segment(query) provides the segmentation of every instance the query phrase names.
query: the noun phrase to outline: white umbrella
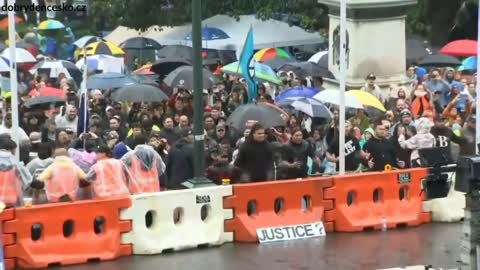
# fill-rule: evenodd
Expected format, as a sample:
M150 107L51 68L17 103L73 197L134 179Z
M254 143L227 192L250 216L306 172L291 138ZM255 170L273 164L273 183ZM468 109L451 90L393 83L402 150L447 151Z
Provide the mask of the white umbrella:
M90 35L87 35L82 37L73 43L77 48L83 48L84 46L94 42L101 41L102 41L102 39L98 37Z
M10 71L9 60L2 56L0 56L0 72L8 72Z
M36 60L34 56L31 53L24 49L20 48L15 48L15 53L16 63L21 63L36 62ZM10 60L10 48L6 48L1 54L1 56L5 57L6 59Z
M61 73L65 74L67 78L76 77L81 78L81 73L79 69L71 62L64 60L44 60L37 63L30 69L30 73L35 74L41 73L38 71L47 72L50 78L58 78L59 74Z
M95 55L87 56L87 69L89 73L96 70L100 70L103 72L111 72L122 73L124 69L124 57L116 57L109 55L98 54L100 55ZM82 58L77 61L76 65L79 69L83 70L85 62L84 58Z
M320 61L323 57L327 57L328 59L328 51L320 51L315 54L308 59L308 62L312 62L318 64L320 63ZM328 63L328 60L327 61Z
M322 103L321 102L311 98L299 98L301 99L296 99L291 105L295 110L301 111L312 117L315 117L331 119L332 118L332 114L330 110Z
M313 97L313 98L322 102L336 105L340 105L340 91L338 90L324 90L314 96ZM359 109L363 109L363 105L362 104L358 99L353 96L347 95L345 95L345 106L351 108Z

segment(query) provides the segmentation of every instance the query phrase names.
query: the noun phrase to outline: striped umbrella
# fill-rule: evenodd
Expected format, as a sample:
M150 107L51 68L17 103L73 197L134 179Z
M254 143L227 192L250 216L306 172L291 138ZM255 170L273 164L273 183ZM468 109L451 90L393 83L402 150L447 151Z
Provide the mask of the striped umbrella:
M41 30L56 30L65 28L65 25L62 23L56 20L52 20L50 19L48 20L43 21L38 25L38 29Z
M266 48L257 52L254 56L254 60L258 62L263 62L270 61L276 58L289 59L293 58L288 52L282 49L278 48Z
M15 57L16 63L32 63L36 62L36 60L34 56L31 53L24 49L20 48L16 48L15 51ZM6 58L6 59L10 60L10 48L6 48L1 54L1 56Z
M272 69L268 66L267 65L255 62L254 64L253 75L254 79L275 84L280 85L283 83L280 79ZM239 68L239 63L238 61L229 64L221 68L222 72L236 76L244 77L243 76L242 71L240 67Z
M10 70L10 61L6 58L2 56L0 56L0 72L9 72Z
M90 35L86 35L75 41L73 44L74 45L78 48L83 48L84 46L95 42L102 41L102 39L98 37Z
M86 55L95 55L100 54L116 56L121 56L125 55L125 52L120 48L114 44L110 42L106 41L98 41L100 42L95 42L88 45L86 49ZM78 49L79 51L79 56L83 56L83 53L84 55L83 49Z

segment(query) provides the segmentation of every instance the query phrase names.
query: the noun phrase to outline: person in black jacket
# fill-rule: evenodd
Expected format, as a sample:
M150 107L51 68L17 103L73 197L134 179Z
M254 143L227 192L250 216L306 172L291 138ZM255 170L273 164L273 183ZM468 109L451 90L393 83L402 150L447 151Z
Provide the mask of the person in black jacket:
M311 144L304 140L302 130L297 127L292 130L292 136L289 143L285 146L286 156L286 161L285 159L287 170L287 179L306 178L308 175L308 170L307 161L309 156L313 160L318 161L313 148Z
M264 127L260 123L256 123L252 126L251 131L246 140L240 147L234 165L238 167L241 171L240 182L255 182L268 181L273 179L273 166L274 160L273 151L270 145L266 140L266 136Z
M430 132L435 138L435 142L434 147L445 147L449 149L444 153L451 153L451 142L454 142L460 145L464 144L467 142L465 138L456 135L450 128L445 125L446 121L447 121L443 115L437 115L434 122L434 126L431 128ZM450 162L454 162L452 156L448 157Z
M397 159L397 154L394 145L386 139L387 131L384 125L380 119L375 122L375 137L373 137L366 143L365 150L370 155L368 159L368 167L373 171L384 171L386 165L402 168L405 166L405 162L401 161Z
M168 155L166 166L167 181L166 186L167 189L182 189L181 183L182 183L194 177L194 166L193 162L194 158L193 133L191 128L184 128L179 132L182 137L178 140L170 151Z

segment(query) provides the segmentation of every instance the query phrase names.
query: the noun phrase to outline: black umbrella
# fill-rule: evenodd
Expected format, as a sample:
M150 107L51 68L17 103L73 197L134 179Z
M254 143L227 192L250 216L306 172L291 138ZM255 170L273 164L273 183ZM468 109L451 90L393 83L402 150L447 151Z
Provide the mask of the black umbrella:
M29 109L33 110L38 109L47 110L51 108L61 107L61 106L65 105L65 100L58 97L52 96L38 96L40 97L35 97L29 100L25 103L25 106Z
M168 96L160 89L151 85L136 84L132 85L129 85L118 89L113 91L112 95L112 99L116 101L139 102L160 102L166 100L168 100Z
M430 47L429 42L425 39L419 36L413 36L406 40L406 53L407 63L412 64L412 63L416 63L427 56L431 54L432 54L432 50Z
M173 58L161 58L156 61L152 66L150 70L158 74L162 75L166 75L170 73L177 68L181 66L190 65L192 65L192 62L188 59L177 57Z
M278 107L274 105L267 103L262 103L256 104L252 103L239 106L234 110L227 120L227 124L232 127L239 131L243 131L245 128L245 124L250 121L256 121L263 125L266 128L281 126L285 126L289 117L288 114Z
M193 90L193 66L181 66L176 69L167 75L164 79L164 83L170 87L182 87L186 89ZM212 88L214 84L218 82L218 80L209 70L203 69L203 89L208 89Z
M294 72L297 76L302 77L309 77L307 76L316 77L320 77L333 79L335 78L333 74L328 69L321 66L317 64L312 62L307 61L305 62L301 62L289 63L285 64L280 67L279 66L279 70L284 71L290 71Z
M278 71L280 67L286 64L291 63L295 63L296 60L293 58L289 59L279 58L281 57L277 57L269 61L264 62L263 64L265 64L272 68L273 70Z
M433 54L435 55L429 55L427 56L417 64L420 66L424 66L441 67L457 66L461 65L461 62L456 58L452 56L443 55L437 54Z
M128 39L120 44L120 48L125 49L138 49L142 50L149 49L157 50L162 48L162 46L156 41L150 38L142 37L136 37Z
M159 58L182 58L188 61L192 62L193 58L193 51L192 47L181 45L168 45L159 50L157 54ZM203 64L206 65L215 64L219 61L221 61L221 57L218 51L213 49L202 49Z

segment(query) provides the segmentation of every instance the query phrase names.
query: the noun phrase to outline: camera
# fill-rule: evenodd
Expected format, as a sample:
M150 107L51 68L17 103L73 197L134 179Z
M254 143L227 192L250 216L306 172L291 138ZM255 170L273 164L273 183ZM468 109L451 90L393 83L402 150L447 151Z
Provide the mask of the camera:
M450 149L447 147L436 147L434 148L429 148L419 149L419 154L422 166L423 167L429 167L429 173L426 179L422 183L423 189L428 199L445 198L448 194L451 186L451 182L447 173L448 172L454 172L457 166L450 166L453 162L451 156Z
M480 190L480 156L467 156L463 157L459 157L457 164L456 177L455 190L462 192L469 193L475 190Z

